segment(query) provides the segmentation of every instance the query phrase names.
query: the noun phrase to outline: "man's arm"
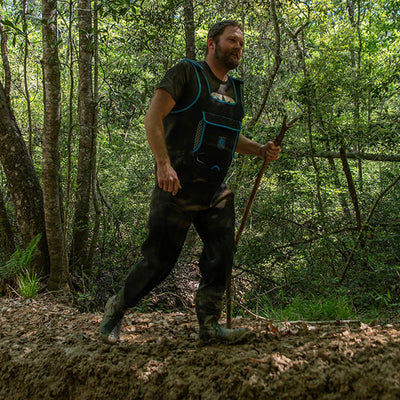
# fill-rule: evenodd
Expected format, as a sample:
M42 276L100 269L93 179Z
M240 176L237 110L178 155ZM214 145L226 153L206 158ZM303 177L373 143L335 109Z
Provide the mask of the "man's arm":
M181 187L179 179L176 172L173 168L171 164L166 145L164 131L163 120L169 113L175 105L175 101L167 91L162 89L157 89L145 117L145 128L148 142L157 164L157 181L160 188L175 195Z
M274 161L278 158L281 148L280 146L275 146L272 141L267 142L264 146L254 141L249 139L241 134L240 134L238 139L237 146L235 151L242 154L259 156L269 161Z

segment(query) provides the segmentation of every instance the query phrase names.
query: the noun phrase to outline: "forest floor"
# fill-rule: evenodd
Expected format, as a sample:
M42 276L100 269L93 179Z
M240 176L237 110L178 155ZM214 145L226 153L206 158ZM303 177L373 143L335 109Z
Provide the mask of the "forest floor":
M400 399L400 325L396 323L371 326L356 322L340 323L291 323L281 324L249 318L234 319L234 326L245 326L254 333L248 342L234 345L202 345L197 338L197 326L195 316L189 313L174 313L128 314L125 319L120 343L112 346L104 344L98 339L98 330L101 314L81 313L76 309L56 302L47 296L41 296L35 300L0 298L0 400L69 399L73 400L96 399L317 399Z

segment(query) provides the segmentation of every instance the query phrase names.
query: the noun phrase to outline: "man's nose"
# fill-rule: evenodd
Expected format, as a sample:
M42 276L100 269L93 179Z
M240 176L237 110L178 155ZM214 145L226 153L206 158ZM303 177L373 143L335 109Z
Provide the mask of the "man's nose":
M237 49L241 49L241 46L239 42L237 40L234 44L234 48Z

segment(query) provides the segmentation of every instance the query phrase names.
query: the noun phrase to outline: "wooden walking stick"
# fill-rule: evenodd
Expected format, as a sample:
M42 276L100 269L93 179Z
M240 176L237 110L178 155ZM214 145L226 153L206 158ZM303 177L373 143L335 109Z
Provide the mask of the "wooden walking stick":
M259 172L257 176L250 196L247 203L241 222L235 237L235 243L237 247L239 241L249 214L250 210L255 198L256 193L269 161L265 159ZM232 277L231 273L228 277L226 292L226 324L227 328L231 328L232 314L232 285L231 283ZM297 117L292 120L286 125L287 116L284 116L280 132L279 133L274 140L275 146L280 146L282 142L284 136L287 130L292 127L299 117Z

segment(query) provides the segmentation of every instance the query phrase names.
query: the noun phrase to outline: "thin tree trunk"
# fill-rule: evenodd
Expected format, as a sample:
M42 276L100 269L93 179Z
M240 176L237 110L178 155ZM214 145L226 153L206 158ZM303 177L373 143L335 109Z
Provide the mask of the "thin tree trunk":
M97 188L94 180L92 183L93 201L93 205L95 213L95 217L93 231L92 239L90 245L88 256L87 267L88 271L92 267L97 246L100 229L101 215L101 210L99 204L97 192ZM94 174L95 176L95 171Z
M328 162L330 167L333 174L333 178L335 186L339 191L339 195L338 193L340 203L343 211L343 213L346 219L349 220L351 219L351 216L349 208L344 193L340 190L342 187L341 183L339 179L338 174L336 167L335 161L334 161L333 157L328 157ZM329 143L326 143L326 145L329 152Z
M57 36L57 0L42 0L42 29L43 53L44 99L43 158L42 162L43 178L43 193L46 229L51 267L48 288L52 290L68 290L68 266L65 247L63 239L62 218L60 202L59 171L60 167L59 152L59 140L61 117L61 99L60 66L58 55Z
M195 34L194 15L193 0L185 0L183 1L185 28L186 54L186 57L194 60L196 57Z
M92 30L92 13L90 0L78 0L78 7L79 49L79 85L78 92L79 146L76 200L73 232L71 262L74 270L81 271L85 269L87 261L88 251L89 221L89 205L91 189L92 169L93 128L94 124L94 105L92 79L92 55L93 51Z
M43 201L43 194L29 153L19 128L16 123L12 110L9 106L3 86L0 83L0 162L2 163L16 212L19 225L24 246L27 246L33 238L40 234L42 235L38 247L38 253L33 262L34 269L39 273L44 275L49 273L49 258L45 228Z
M349 191L353 204L356 220L357 228L359 232L362 225L360 208L359 207L358 198L355 187L350 168L347 159L346 155L345 150L342 145L340 149L341 160L342 162L342 167L345 174L348 186Z
M69 224L69 217L71 194L71 188L72 180L71 176L72 172L72 141L74 126L74 92L75 88L74 71L74 54L73 35L72 31L73 25L74 5L74 1L70 0L69 5L69 14L68 37L69 79L69 93L68 116L67 150L67 167L66 188L64 214L64 243L67 243L67 236Z
M361 213L359 205L358 198L354 182L348 162L345 151L343 145L340 149L340 152L343 170L345 174L348 186L349 191L353 204L356 221L357 227L358 232L360 233L362 228L362 220ZM363 238L359 235L360 244L362 249L366 248L365 247L365 242ZM366 267L366 262L364 262L364 266Z
M1 47L1 54L3 65L4 72L5 76L4 83L4 88L5 94L8 104L10 104L11 81L11 71L9 62L8 58L7 47L7 36L5 32L3 24L0 22Z
M95 212L95 216L92 239L90 245L86 269L90 270L93 264L94 257L97 245L100 227L100 223L101 213L97 193L97 187L96 183L97 179L96 155L98 127L98 112L97 110L99 98L98 87L98 70L99 64L98 41L98 5L97 0L94 0L94 52L94 98L96 106L94 112L93 146L92 151L93 156L92 159L92 195L93 207Z
M281 40L280 29L279 24L277 20L276 9L276 4L275 0L270 0L270 16L274 29L275 36L274 51L274 61L272 69L270 72L264 92L262 100L257 113L253 117L248 126L249 129L253 128L259 119L264 109L270 93L275 78L282 60L281 55Z
M29 152L32 158L33 150L33 136L32 119L31 104L29 87L28 82L28 77L27 66L29 55L29 40L28 35L26 18L27 10L27 0L21 0L22 8L22 19L23 25L26 29L24 39L24 53L23 66L24 84L24 88L27 105L28 129L28 144Z
M15 244L14 235L12 229L11 224L9 220L5 204L2 192L0 191L0 243L4 249L6 260L8 260L10 256L15 250Z
M333 157L327 157L330 168L333 174L333 180L336 187L339 191L338 195L339 199L345 218L350 221L351 217L350 211L344 193L340 190L342 186L339 178L335 162ZM325 132L324 126L324 122L322 117L320 114L319 119L320 129ZM326 148L328 153L330 152L330 146L329 139L327 136L325 143ZM312 156L316 157L314 152Z
M350 55L353 73L353 87L352 94L354 110L353 119L353 131L358 132L360 128L360 79L361 63L362 41L360 27L360 4L357 0L357 12L354 0L347 0L347 6L350 22L353 28L356 32L358 44L357 48L355 48L352 42L352 38L350 36L350 43L349 47L350 51ZM361 159L357 160L359 176L359 187L362 191L363 183L362 164ZM360 152L360 145L356 142L356 151Z

